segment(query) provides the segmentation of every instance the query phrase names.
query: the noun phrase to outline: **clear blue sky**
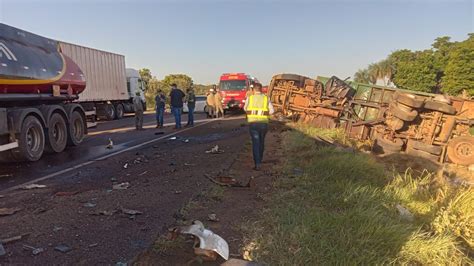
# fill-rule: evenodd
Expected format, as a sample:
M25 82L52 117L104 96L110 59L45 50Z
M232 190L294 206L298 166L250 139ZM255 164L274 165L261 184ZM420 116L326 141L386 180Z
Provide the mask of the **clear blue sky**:
M127 67L140 68L147 67L160 79L171 73L184 73L190 75L196 83L215 83L222 72L247 72L267 83L273 74L285 72L297 73L313 77L317 75L336 75L342 78L352 76L354 72L372 62L382 59L392 51L403 48L414 49L427 49L437 36L451 36L453 40L464 40L469 32L474 32L474 0L429 1L425 0L334 1L208 0L145 1L81 0L0 0L0 21L4 23L52 38L114 52L126 55Z

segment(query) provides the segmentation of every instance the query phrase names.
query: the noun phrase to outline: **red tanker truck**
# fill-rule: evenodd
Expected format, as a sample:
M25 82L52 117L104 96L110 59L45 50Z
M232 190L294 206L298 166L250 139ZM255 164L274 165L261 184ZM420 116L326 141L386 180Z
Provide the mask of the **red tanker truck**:
M67 145L79 145L87 133L86 117L84 108L78 103L74 103L86 86L85 76L76 63L60 51L58 42L53 40L14 28L4 24L0 24L0 159L7 160L35 161L40 159L45 150L51 152L58 153L63 151Z

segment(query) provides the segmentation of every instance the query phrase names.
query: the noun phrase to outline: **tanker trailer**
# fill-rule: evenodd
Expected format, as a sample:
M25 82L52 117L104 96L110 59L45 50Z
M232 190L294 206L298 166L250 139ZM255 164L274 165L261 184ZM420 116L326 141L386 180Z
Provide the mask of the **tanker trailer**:
M62 152L68 145L75 146L80 144L87 133L86 117L84 109L79 103L74 103L86 86L85 76L77 64L69 57L61 52L59 42L0 23L0 160L33 161L39 160L44 152L57 153Z

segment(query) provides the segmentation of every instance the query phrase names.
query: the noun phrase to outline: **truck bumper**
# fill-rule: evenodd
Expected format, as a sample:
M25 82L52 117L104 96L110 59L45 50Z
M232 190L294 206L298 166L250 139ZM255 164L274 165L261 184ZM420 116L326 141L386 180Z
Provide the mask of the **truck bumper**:
M18 142L11 142L13 143L3 144L5 145L0 145L0 152L1 152L17 148L19 147Z

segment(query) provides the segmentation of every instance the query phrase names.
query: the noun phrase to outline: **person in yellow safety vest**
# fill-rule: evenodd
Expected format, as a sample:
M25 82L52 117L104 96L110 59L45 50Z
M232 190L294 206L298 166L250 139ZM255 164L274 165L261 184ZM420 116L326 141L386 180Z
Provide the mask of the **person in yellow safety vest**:
M254 86L254 93L247 98L245 104L244 109L247 114L247 120L249 124L249 130L252 141L252 145L253 157L255 165L254 171L255 169L257 171L261 169L261 164L263 159L264 149L265 136L268 130L268 126L269 120L270 115L274 113L274 109L268 97L262 93L262 85L257 82Z

